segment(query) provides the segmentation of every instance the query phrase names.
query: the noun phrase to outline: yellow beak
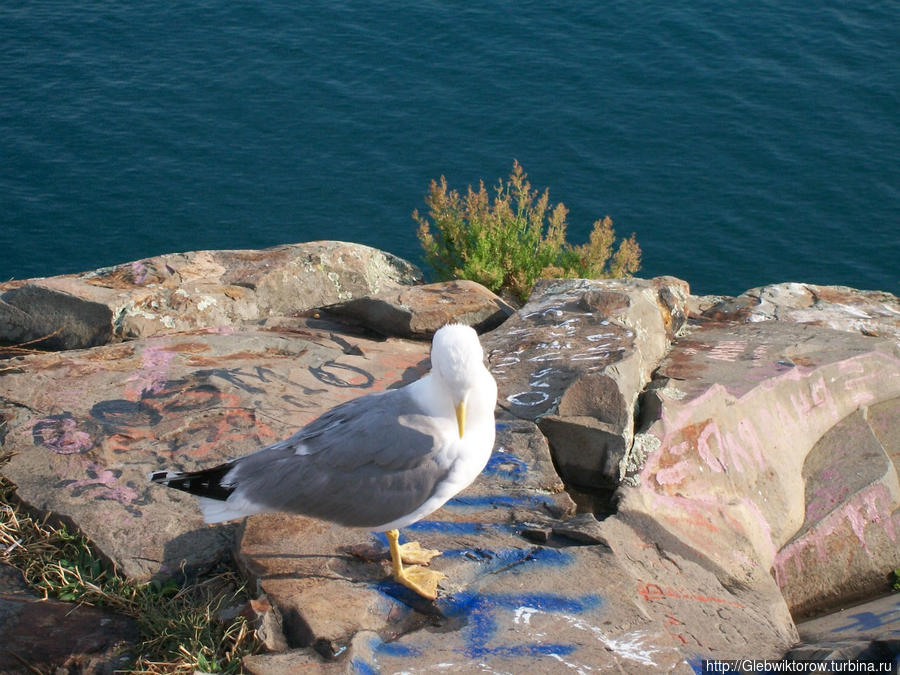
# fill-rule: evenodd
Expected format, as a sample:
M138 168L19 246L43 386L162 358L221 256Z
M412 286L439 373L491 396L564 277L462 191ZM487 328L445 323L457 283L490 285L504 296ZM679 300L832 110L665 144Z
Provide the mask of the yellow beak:
M465 428L466 416L466 403L464 399L457 405L455 409L458 426L460 440L463 437Z

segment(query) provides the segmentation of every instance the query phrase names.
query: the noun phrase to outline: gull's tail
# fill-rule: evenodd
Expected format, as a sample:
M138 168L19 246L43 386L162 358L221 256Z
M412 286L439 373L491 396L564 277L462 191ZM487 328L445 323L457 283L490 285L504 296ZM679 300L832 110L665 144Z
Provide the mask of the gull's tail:
M205 470L190 472L164 471L151 472L149 478L152 482L195 495L201 508L205 522L214 523L235 519L261 511L261 509L250 506L242 500L237 503L229 503L228 499L235 490L235 485L227 483L227 475L234 467L234 463L230 462Z

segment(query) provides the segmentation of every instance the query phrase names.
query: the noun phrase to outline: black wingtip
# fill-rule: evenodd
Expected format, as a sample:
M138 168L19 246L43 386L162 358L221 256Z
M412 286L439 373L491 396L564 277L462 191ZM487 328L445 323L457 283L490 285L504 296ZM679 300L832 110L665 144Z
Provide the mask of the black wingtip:
M170 478L174 478L180 475L175 472L165 471L157 471L149 473L149 481L160 484L167 485Z
M233 464L227 463L203 471L191 472L158 471L150 473L150 480L155 483L195 495L223 501L235 490L233 486L225 485L221 483L227 473L233 468Z

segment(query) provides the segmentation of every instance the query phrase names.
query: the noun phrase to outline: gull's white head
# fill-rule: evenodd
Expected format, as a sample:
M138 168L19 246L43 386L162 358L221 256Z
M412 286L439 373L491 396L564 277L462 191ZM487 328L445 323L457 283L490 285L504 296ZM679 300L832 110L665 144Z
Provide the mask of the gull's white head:
M451 397L456 413L461 439L465 428L467 402L472 389L486 378L492 378L483 364L484 355L476 331L468 326L457 324L450 324L439 329L434 335L431 353L432 371L444 384Z

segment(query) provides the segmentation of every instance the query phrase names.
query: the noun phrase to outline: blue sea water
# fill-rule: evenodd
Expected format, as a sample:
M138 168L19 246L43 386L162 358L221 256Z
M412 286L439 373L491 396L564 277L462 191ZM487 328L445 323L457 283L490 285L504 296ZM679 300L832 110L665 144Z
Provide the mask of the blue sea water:
M313 239L344 239L378 246L418 263L420 256L411 210L420 208L430 180L444 174L455 188L507 175L516 157L538 186L569 207L570 241L583 242L594 220L610 214L620 235L635 232L645 254L642 275L672 274L687 279L696 293L737 293L755 285L792 280L900 291L900 5L896 0L593 2L403 2L204 0L128 3L109 0L5 0L0 6L0 279L80 271L166 252L211 248L253 248Z

